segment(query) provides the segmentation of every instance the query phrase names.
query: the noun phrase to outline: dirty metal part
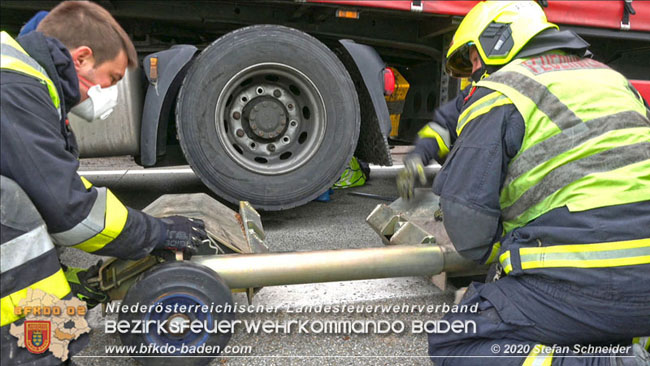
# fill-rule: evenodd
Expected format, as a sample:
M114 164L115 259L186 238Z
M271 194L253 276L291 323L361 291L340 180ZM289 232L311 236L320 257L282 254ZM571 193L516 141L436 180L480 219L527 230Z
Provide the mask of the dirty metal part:
M406 245L430 243L435 243L446 250L449 259L446 266L446 270L450 276L468 276L487 272L487 266L478 266L472 261L464 258L456 252L445 230L439 206L439 197L435 195L427 188L415 189L415 197L410 200L399 199L389 205L384 204L378 205L366 219L367 223L379 234L385 244L390 245ZM433 281L439 287L444 289L445 285L439 285L447 279L439 277Z
M218 243L237 253L250 253L254 252L244 232L244 224L239 220L242 220L236 212L204 193L197 194L185 194L163 195L144 209L144 212L156 217L162 217L174 215L179 215L203 220L206 226L206 231L210 233ZM198 255L205 255L216 254L216 251L206 244L200 247ZM263 239L254 246L257 251L268 251ZM253 209L248 205L248 213L245 217L255 217L249 212ZM260 232L264 232L258 219Z
M408 222L408 221L399 226L391 238L391 244L398 245L406 245L415 243L424 244L436 244L436 237L432 235L425 230L420 227L412 222Z
M367 223L377 232L384 242L386 244L390 244L390 239L394 233L400 218L396 212L387 205L381 204L376 207L366 219Z
M179 215L204 220L209 239L199 247L196 257L207 256L212 256L223 253L262 253L269 252L265 242L266 236L263 229L260 216L248 202L240 202L240 212L237 213L206 194L186 194L164 195L145 208L144 212L156 217ZM135 282L138 276L164 260L154 256L149 256L136 261L116 259L109 260L100 268L98 281L101 289L107 292L112 300L123 299L127 291ZM255 288L243 288L239 291L246 291L250 301L255 292L259 290ZM177 260L182 259L182 252L176 252L181 256L176 255Z
M462 266L457 262L463 259L452 250L437 245L423 244L421 245L405 245L373 248L277 253L208 256L193 257L191 261L204 265L213 270L232 288L256 287L324 282L415 276L430 276L445 271L457 269Z
M246 201L240 201L240 208L239 210L245 236L247 243L248 243L252 253L262 253L270 251L265 243L266 235L264 231L259 213Z
M135 282L138 276L142 273L153 267L153 266L162 262L159 258L152 256L148 256L139 260L122 260L113 258L105 262L99 270L99 289L106 292L112 300L116 300L123 299L127 291Z

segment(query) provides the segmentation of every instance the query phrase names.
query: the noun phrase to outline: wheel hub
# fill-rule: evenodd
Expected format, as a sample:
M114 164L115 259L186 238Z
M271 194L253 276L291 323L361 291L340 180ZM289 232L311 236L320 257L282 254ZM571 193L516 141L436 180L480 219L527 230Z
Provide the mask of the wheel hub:
M226 84L217 101L217 114L219 118L215 121L219 138L230 157L241 166L256 173L272 175L283 174L297 169L308 161L317 152L326 130L326 118L323 98L313 82L298 70L286 65L269 63L255 65L241 71Z
M184 314L177 313L170 316L167 323L166 330L172 335L178 337L182 337L190 331L188 327L183 328L183 323L186 324L192 320L188 316ZM180 331L178 332L173 332L174 328ZM171 326L174 325L174 327Z
M282 104L277 99L269 97L259 97L250 102L247 106L248 110L244 112L244 116L248 111L248 120L250 129L253 134L263 139L270 140L282 135L286 131L287 123L287 113Z

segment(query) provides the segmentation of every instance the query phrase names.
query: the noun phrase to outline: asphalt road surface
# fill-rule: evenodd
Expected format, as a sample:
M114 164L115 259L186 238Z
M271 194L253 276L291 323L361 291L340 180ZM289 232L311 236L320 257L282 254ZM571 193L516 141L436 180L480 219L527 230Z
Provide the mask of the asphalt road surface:
M442 292L432 284L428 277L402 278L269 287L262 289L254 299L254 304L268 306L280 309L275 313L255 313L239 314L238 319L250 321L269 320L274 322L295 321L323 322L356 321L373 322L384 321L393 326L405 325L402 332L392 330L384 334L362 331L345 334L300 333L296 331L286 334L281 331L257 332L236 331L229 343L234 349L213 361L211 365L430 365L427 356L427 334L413 332L413 321L428 321L438 319L443 315L442 311L409 310L392 313L365 310L333 314L316 311L300 314L290 313L285 309L300 309L304 306L331 305L395 305L404 306L453 304L453 289ZM262 219L271 251L297 251L326 249L375 247L382 246L380 238L365 222L365 218L381 200L349 195L352 191L396 197L395 180L397 167L387 169L373 169L370 180L365 186L336 192L329 203L312 202L304 206L280 212L262 212ZM109 187L126 205L141 209L163 194L209 192L187 167L142 170L124 159L82 162L81 172L96 185ZM118 334L106 334L104 326L107 319L117 319L114 315L103 317L98 306L90 312L88 319L92 329L90 346L72 360L78 365L139 365L134 359L127 356L107 353L107 347L121 345ZM76 266L89 266L98 258L70 248L62 256L63 262ZM234 301L239 304L247 304L244 294L234 294ZM430 179L435 169L427 168Z

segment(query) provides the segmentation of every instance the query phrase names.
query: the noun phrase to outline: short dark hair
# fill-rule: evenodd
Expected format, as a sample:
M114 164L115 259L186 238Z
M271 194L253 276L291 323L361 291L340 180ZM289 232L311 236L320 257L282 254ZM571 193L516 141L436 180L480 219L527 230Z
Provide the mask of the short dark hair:
M129 67L135 67L138 63L137 55L134 45L125 31L107 10L97 4L87 1L64 1L52 9L48 15L38 25L37 30L48 36L56 38L62 42L69 50L82 46L87 46L92 49L96 65L115 59L121 50L125 50Z

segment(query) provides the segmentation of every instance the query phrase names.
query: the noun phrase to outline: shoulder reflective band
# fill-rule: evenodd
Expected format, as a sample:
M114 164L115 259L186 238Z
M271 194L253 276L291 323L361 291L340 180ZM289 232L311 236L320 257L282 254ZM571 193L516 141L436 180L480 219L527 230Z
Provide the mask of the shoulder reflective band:
M636 240L589 244L562 245L543 247L520 248L519 253L522 270L542 268L558 268L562 267L583 268L600 268L650 264L650 238ZM512 271L511 254L508 250L500 256L500 261L506 273Z
M520 73L512 71L504 71L495 73L489 78L484 81L485 85L489 86L489 83L497 83L502 84L514 89L531 100L536 105L538 109L548 117L552 123L556 124L561 131L572 127L582 122L559 98L552 93L547 87L533 79Z
M512 104L512 101L507 97L499 92L493 92L471 104L466 110L462 112L458 119L458 123L456 129L458 137L459 136L467 123L475 119L481 115L488 113L490 110L496 107L508 104Z
M44 69L22 49L23 48L4 31L0 33L2 46L0 63L1 68L18 72L31 76L43 82L47 86L49 94L60 117L61 114L60 100L56 88Z
M550 347L548 347L542 344L536 344L525 360L522 366L551 366L553 357L554 350ZM551 350L547 353L545 352Z
M63 270L59 269L57 272L25 288L5 296L0 299L0 305L1 317L0 326L4 326L13 322L21 318L23 316L14 314L14 307L19 305L20 301L27 297L27 293L28 289L40 289L59 298L65 297L70 291L70 287L65 277Z
M4 273L46 253L55 248L46 229L45 225L41 225L35 229L28 232L0 245L0 273Z
M89 252L93 252L101 249L117 237L122 231L126 223L128 215L128 211L124 205L108 190L103 188L94 188L97 192L97 198L87 217L74 227L64 232L52 234L55 242L60 245L71 246Z

